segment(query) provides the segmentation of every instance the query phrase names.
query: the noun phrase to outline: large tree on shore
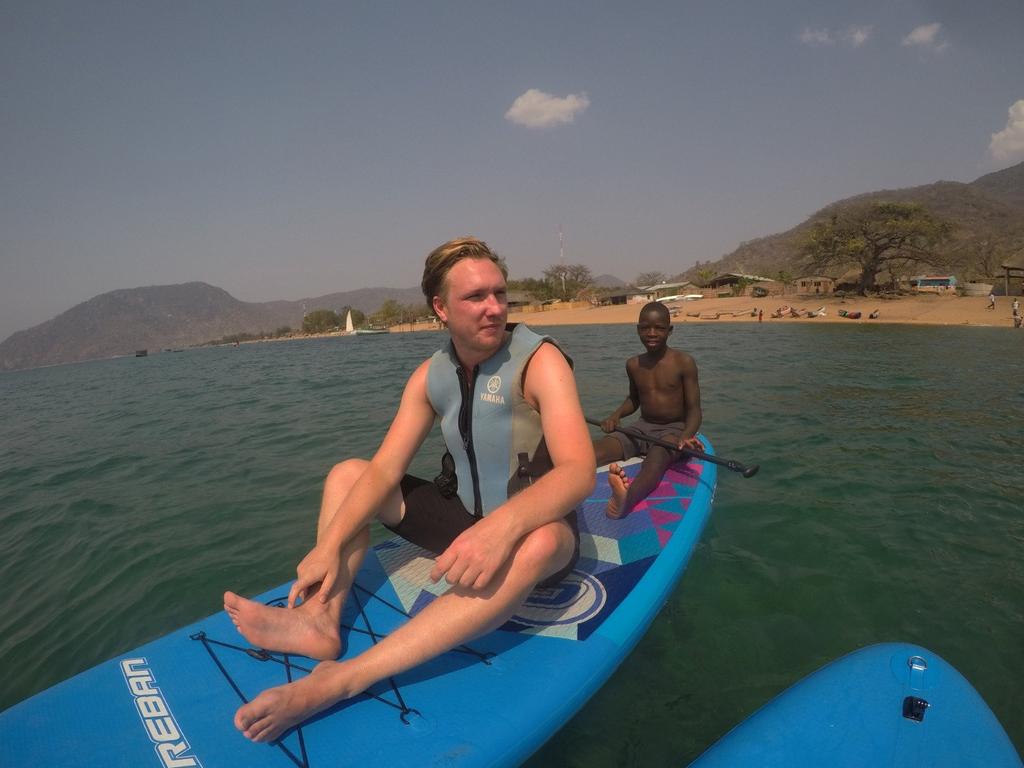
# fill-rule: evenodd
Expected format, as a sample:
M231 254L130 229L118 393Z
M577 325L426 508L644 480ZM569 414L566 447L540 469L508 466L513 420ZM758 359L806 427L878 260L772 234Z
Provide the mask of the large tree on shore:
M555 297L551 284L548 281L537 278L525 278L517 280L507 280L507 286L510 291L519 291L529 294L534 300L543 301Z
M338 315L331 310L325 309L315 309L304 316L302 324L302 329L304 333L323 333L331 330L339 325L341 321Z
M550 284L554 296L563 300L569 300L575 298L579 292L592 284L593 278L588 266L580 264L555 264L544 271L544 278Z
M655 285L666 282L666 276L663 272L657 271L641 272L635 279L634 284L639 287L646 287Z
M800 247L812 273L856 264L861 270L858 286L859 293L864 294L875 288L877 275L883 270L916 263L940 266L945 260L937 249L951 235L953 224L932 214L922 206L914 203L869 201L862 203L827 209L806 234Z

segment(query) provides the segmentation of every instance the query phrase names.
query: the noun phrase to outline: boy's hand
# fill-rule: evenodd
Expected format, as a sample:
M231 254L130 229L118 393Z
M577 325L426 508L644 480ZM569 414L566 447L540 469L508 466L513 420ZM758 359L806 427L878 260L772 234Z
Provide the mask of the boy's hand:
M701 441L695 436L679 440L678 447L681 449L686 449L704 452L705 447Z
M604 420L601 424L601 429L606 433L610 433L615 431L618 426L619 422L619 418L614 416Z

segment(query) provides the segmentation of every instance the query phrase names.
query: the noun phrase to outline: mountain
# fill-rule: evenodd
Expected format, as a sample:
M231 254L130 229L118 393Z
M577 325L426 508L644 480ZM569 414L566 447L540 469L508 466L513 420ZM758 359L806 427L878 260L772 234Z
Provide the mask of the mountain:
M304 310L329 309L337 311L349 305L368 314L377 310L389 298L405 304L423 301L420 289L367 288L296 301L242 302L222 289L199 281L179 285L155 286L117 290L94 297L39 325L13 334L0 344L0 370L11 370L134 354L135 350L174 348L204 343L235 334L271 332L284 326L301 327Z
M1001 263L1024 259L1024 163L983 176L970 183L939 181L928 185L892 190L882 190L854 196L830 204L790 230L742 243L736 250L714 262L697 265L685 274L690 279L697 279L699 271L709 270L716 273L739 272L772 276L784 271L793 276L804 274L805 268L799 252L799 242L815 220L836 207L871 201L898 201L919 203L935 214L953 221L957 226L954 237L941 254L947 262L945 268L964 277L999 275Z
M1024 162L1015 166L982 176L970 185L1007 204L1020 208L1024 208Z

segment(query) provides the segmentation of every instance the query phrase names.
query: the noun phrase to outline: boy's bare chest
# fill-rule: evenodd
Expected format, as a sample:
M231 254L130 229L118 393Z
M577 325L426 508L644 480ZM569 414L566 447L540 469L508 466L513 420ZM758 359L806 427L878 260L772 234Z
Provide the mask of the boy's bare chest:
M675 366L665 365L659 365L651 368L645 368L640 365L634 373L634 379L639 390L643 392L666 392L680 390L682 386L681 376Z

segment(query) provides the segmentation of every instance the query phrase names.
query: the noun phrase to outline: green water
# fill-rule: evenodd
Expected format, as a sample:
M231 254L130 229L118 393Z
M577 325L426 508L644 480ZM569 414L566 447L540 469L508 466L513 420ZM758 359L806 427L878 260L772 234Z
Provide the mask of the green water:
M721 454L762 466L750 481L723 471L711 522L677 591L636 649L604 688L527 765L542 766L682 765L777 692L833 658L867 644L895 639L923 644L956 666L986 698L1020 751L1024 746L1024 711L1017 692L1024 672L1024 518L1021 425L1024 421L1024 335L1009 329L818 326L679 326L673 343L693 352L700 366L706 431ZM370 456L384 433L407 375L444 337L427 333L199 349L0 375L0 638L0 710L88 667L220 609L223 589L255 594L292 578L296 561L310 548L322 477L333 462L350 455ZM575 360L583 404L590 415L606 415L625 395L623 362L640 348L629 325L552 328ZM433 476L439 455L436 433L412 470Z

